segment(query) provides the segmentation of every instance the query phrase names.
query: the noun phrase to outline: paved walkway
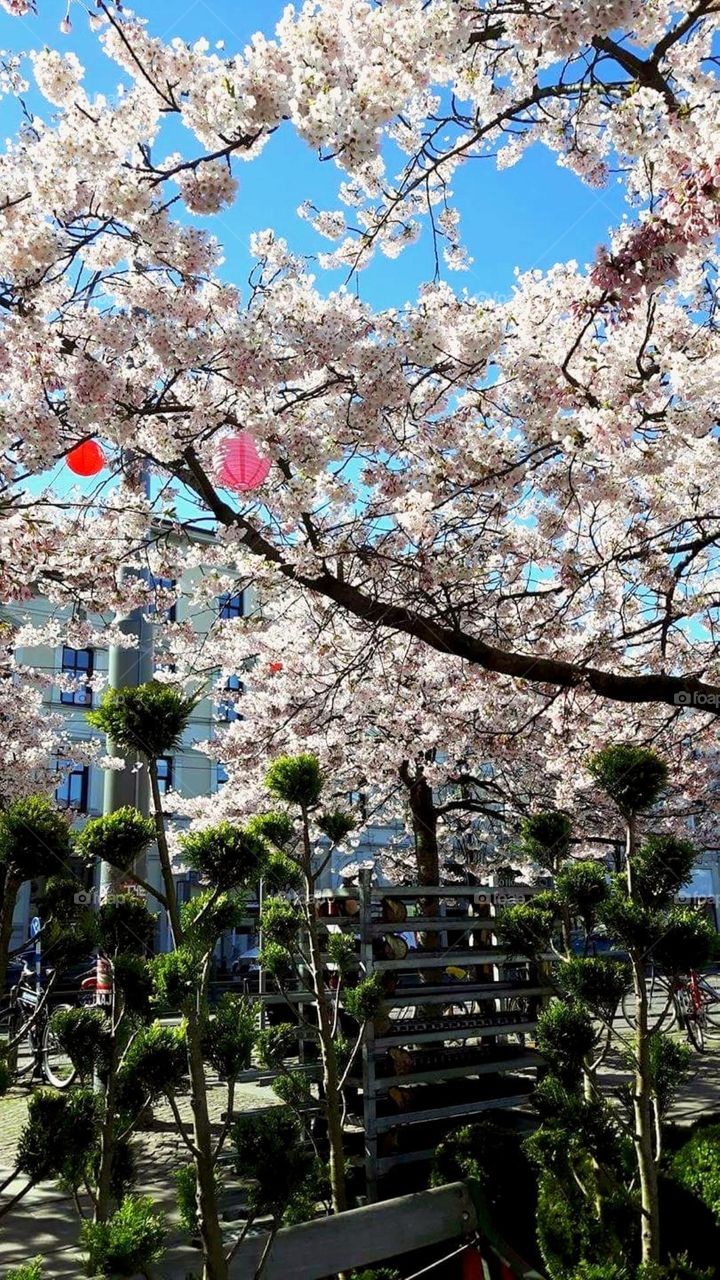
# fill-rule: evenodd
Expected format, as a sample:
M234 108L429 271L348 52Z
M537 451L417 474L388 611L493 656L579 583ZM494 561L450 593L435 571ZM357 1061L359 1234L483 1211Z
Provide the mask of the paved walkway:
M42 1254L44 1280L77 1280L84 1274L81 1253L77 1250L78 1220L70 1198L48 1186L33 1189L9 1215L0 1221L0 1277L13 1266ZM162 1265L155 1273L159 1280L188 1280L201 1269L199 1251L189 1245L177 1221L173 1173L190 1158L178 1133L169 1106L162 1104L155 1107L155 1122L151 1131L137 1135L135 1142L138 1168L137 1192L149 1195L166 1214L169 1228L169 1248ZM0 1182L12 1172L17 1141L27 1114L27 1089L14 1089L0 1101ZM271 1089L254 1084L240 1086L236 1093L235 1110L246 1111L277 1104ZM225 1105L225 1090L216 1086L210 1090L210 1110L215 1132L219 1134L221 1113ZM232 1239L239 1229L235 1216L240 1205L235 1197L226 1201L228 1239ZM190 1122L189 1098L180 1099L181 1116ZM3 1199L21 1189L24 1180L19 1178L3 1195Z

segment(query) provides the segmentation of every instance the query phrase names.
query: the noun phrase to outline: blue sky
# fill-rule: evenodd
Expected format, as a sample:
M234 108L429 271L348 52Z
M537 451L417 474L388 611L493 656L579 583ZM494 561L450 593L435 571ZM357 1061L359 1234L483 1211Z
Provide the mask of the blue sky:
M490 161L479 161L464 168L454 180L455 202L462 211L464 240L474 261L469 271L452 272L443 266L442 274L455 288L505 298L512 289L514 268L548 270L555 262L574 258L582 264L591 260L597 246L619 220L625 207L621 187L614 179L606 190L589 189L565 170L558 168L552 155L537 145L512 169L498 173ZM291 249L309 255L332 247L296 216L297 206L308 197L320 208L337 208L336 190L340 175L333 163L323 163L285 126L273 137L258 160L235 168L241 184L235 208L206 221L224 245L226 262L222 273L241 285L252 265L247 246L251 232L270 226L288 239ZM226 54L238 52L256 29L271 35L285 0L237 0L230 4L217 0L138 0L136 11L151 18L150 31L164 38L224 40ZM74 49L87 69L87 87L110 93L122 78L120 70L103 55L88 26L84 5L74 0L71 10L73 30L67 37L58 28L64 13L64 0L39 0L40 15L17 21L0 12L0 48L16 51L47 46ZM393 262L380 257L359 278L360 295L376 307L397 306L415 297L419 283L431 277L435 267L428 235ZM0 122L3 138L14 133L18 123L17 104L7 98L0 103ZM318 286L324 290L338 286L344 275L318 271Z

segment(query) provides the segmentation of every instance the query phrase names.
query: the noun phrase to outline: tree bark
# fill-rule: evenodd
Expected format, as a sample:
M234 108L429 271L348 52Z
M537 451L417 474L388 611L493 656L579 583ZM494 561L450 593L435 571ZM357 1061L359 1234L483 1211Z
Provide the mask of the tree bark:
M641 1197L641 1243L643 1263L658 1262L660 1254L660 1224L657 1171L653 1146L654 1122L653 1091L648 1024L648 1000L644 954L636 949L630 949L630 956L636 1005L635 1066L633 1081L633 1095L634 1141ZM627 821L627 880L629 897L633 897L633 879L632 856L635 844L635 819L631 816Z
M312 851L307 810L302 809L304 868L311 975L318 1015L318 1021L330 1158L329 1163L332 1205L334 1213L343 1212L347 1206L344 1164L345 1159L342 1120L342 1105L337 1058L333 1033L333 1012L327 1000L323 975L323 965L314 894L315 880L312 871Z
M193 1005L186 1013L186 1041L191 1088L191 1107L193 1116L194 1162L196 1175L198 1220L203 1254L203 1280L227 1280L228 1270L221 1230L215 1173L215 1164L207 1098L207 1086L202 1049L202 1027L197 1007ZM169 918L175 949L181 945L183 936L171 863L164 824L161 795L159 789L156 764L153 759L148 762L157 843Z

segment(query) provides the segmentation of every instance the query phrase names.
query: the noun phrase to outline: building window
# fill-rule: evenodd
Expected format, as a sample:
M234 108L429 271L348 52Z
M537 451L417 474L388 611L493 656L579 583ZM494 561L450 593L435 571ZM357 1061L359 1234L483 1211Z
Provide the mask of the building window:
M165 593L175 592L177 584L175 579L152 575L150 583L154 595L147 612L169 622L176 622L177 601L173 600L169 605L158 604L157 591Z
M169 756L162 756L157 759L156 765L157 771L158 787L161 795L166 795L172 786L173 780L173 758Z
M245 617L244 602L244 592L240 592L234 594L230 593L224 594L219 597L219 619L224 620Z
M68 810L73 810L79 813L87 813L88 801L89 773L89 765L74 765L71 770L67 773L56 790L55 797L58 807ZM59 771L64 770L73 762L67 761L58 761L55 768Z
M62 654L62 673L78 680L89 680L93 671L93 649L75 649L63 645ZM61 703L68 705L88 706L92 704L92 689L88 683L73 690L61 691L60 696Z
M227 722L231 722L242 718L237 707L237 699L244 691L244 687L243 683L237 675L232 675L228 677L225 686L225 692L231 695L229 698L220 700L218 704L219 713L223 720Z

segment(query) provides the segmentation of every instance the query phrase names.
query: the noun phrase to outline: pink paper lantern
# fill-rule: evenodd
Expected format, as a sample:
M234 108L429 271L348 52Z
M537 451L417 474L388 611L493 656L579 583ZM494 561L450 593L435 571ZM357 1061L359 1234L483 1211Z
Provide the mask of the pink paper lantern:
M245 492L255 490L264 483L271 469L271 461L260 456L251 435L246 431L242 431L238 435L227 438L222 445L222 464L219 477L221 483L226 487Z

